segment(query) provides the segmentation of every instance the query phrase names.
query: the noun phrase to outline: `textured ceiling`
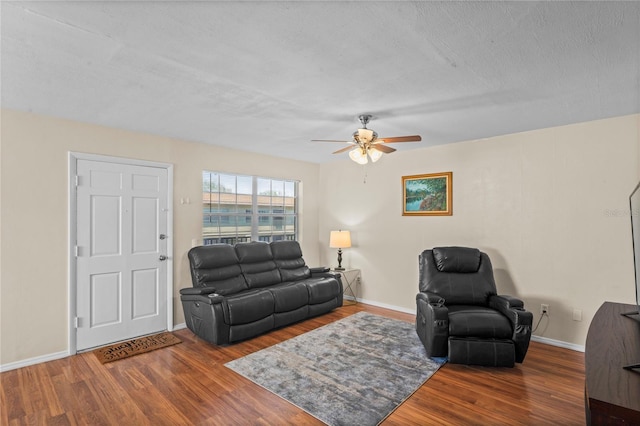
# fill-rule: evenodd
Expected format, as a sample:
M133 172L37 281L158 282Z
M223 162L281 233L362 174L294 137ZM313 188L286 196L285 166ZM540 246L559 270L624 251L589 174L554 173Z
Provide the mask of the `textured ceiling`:
M382 136L422 135L424 142L393 145L403 150L640 112L640 2L319 2L87 1L1 2L1 99L2 107L314 162L346 157L330 156L341 144L310 143L310 139L347 139L358 126L357 115L370 112L376 118L368 125Z

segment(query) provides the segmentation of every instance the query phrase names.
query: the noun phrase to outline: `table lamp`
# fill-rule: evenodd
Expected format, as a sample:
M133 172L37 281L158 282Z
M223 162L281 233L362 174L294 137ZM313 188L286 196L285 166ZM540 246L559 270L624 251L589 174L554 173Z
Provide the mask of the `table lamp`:
M330 248L338 248L338 267L334 268L335 270L339 270L341 271L345 269L341 266L342 258L342 249L351 247L351 240L350 231L345 231L340 230L336 231L331 231L330 236Z

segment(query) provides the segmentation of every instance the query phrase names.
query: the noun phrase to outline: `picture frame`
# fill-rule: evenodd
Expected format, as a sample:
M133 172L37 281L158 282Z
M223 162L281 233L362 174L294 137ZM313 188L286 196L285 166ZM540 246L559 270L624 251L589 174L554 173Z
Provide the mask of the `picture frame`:
M437 173L403 176L402 179L403 209L403 216L450 216L453 214L452 207L452 172Z

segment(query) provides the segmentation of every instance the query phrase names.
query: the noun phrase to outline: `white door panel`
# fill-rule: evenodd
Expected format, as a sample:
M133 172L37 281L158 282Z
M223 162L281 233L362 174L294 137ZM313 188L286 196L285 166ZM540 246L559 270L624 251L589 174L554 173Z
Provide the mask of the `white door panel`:
M89 293L90 313L89 322L88 326L92 328L116 324L120 323L121 319L121 312L119 304L121 289L121 274L117 272L110 272L112 273L92 274L89 281Z
M159 259L167 253L167 240L159 236L167 234L168 178L166 169L162 168L77 159L78 184L77 189L77 242L78 248L76 286L76 310L79 321L76 336L77 350L82 350L167 329L167 262Z
M159 237L157 220L159 215L158 198L134 197L132 205L132 253L136 254L141 253L158 252Z
M157 269L149 269L147 270L138 270L132 272L132 304L133 308L132 315L133 319L139 319L151 316L157 315L159 308L157 301L159 300L158 295L159 292L158 283Z
M109 195L90 195L89 218L90 222L91 256L96 256L119 255L121 244L120 240L121 234L120 232L122 211L121 206L121 197Z

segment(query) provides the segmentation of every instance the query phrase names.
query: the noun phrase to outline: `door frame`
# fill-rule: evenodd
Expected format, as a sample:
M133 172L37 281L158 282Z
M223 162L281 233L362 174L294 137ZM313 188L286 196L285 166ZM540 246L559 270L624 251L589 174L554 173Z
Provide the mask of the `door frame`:
M128 158L76 152L69 151L68 156L68 281L68 350L70 355L77 354L77 331L75 319L77 315L77 262L75 250L77 239L77 189L76 185L77 165L77 160L85 160L159 168L166 169L168 182L167 189L168 204L167 219L167 234L170 240L167 246L167 280L166 299L167 313L166 324L168 332L174 329L173 316L173 270L174 266L173 245L173 164Z

